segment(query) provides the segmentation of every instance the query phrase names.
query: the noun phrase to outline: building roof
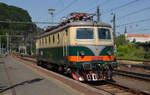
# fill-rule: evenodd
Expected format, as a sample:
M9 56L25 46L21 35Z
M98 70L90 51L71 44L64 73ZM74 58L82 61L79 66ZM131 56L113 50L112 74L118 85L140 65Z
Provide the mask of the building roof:
M149 38L150 36L150 35L138 34L128 34L127 37L138 37Z

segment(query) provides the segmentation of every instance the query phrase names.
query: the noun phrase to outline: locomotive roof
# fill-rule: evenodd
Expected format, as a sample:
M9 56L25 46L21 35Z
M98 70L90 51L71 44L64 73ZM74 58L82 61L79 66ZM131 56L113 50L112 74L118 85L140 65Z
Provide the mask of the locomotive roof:
M60 27L54 29L50 31L47 30L49 29L45 30L49 32L47 32L42 34L38 37L42 37L52 33L58 32L58 31L66 28L72 26L94 26L103 27L107 27L111 28L111 25L106 23L100 22L102 23L98 23L93 21L73 21L75 22L71 22L66 24L62 26L58 26Z

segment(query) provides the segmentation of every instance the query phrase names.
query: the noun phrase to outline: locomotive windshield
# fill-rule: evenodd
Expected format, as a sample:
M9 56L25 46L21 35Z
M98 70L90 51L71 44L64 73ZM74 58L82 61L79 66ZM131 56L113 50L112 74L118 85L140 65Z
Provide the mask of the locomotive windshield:
M93 28L78 28L76 31L76 39L94 39L94 35Z
M98 29L98 38L101 39L102 39L106 40L104 39L109 40L111 39L111 37L109 29L99 28Z

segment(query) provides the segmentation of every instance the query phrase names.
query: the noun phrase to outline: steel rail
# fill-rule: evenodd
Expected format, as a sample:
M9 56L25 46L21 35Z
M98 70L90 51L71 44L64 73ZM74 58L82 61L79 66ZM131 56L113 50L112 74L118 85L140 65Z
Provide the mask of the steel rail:
M142 95L140 94L145 95L150 95L150 92L148 91L137 90L130 88L129 87L118 84L116 82L106 81L107 83L117 86L121 88L123 88L129 91L130 92L138 94L136 95Z
M126 71L122 70L115 70L114 73L117 74L127 76L141 79L150 81L150 75L146 74L139 73L135 72Z

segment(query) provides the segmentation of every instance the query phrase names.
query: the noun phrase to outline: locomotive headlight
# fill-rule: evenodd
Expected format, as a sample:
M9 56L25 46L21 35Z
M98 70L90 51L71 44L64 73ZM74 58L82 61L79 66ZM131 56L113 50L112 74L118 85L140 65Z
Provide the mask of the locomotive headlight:
M109 51L108 50L107 55L112 55L112 53L113 52Z
M85 56L85 55L84 51L81 51L80 54L81 56Z

